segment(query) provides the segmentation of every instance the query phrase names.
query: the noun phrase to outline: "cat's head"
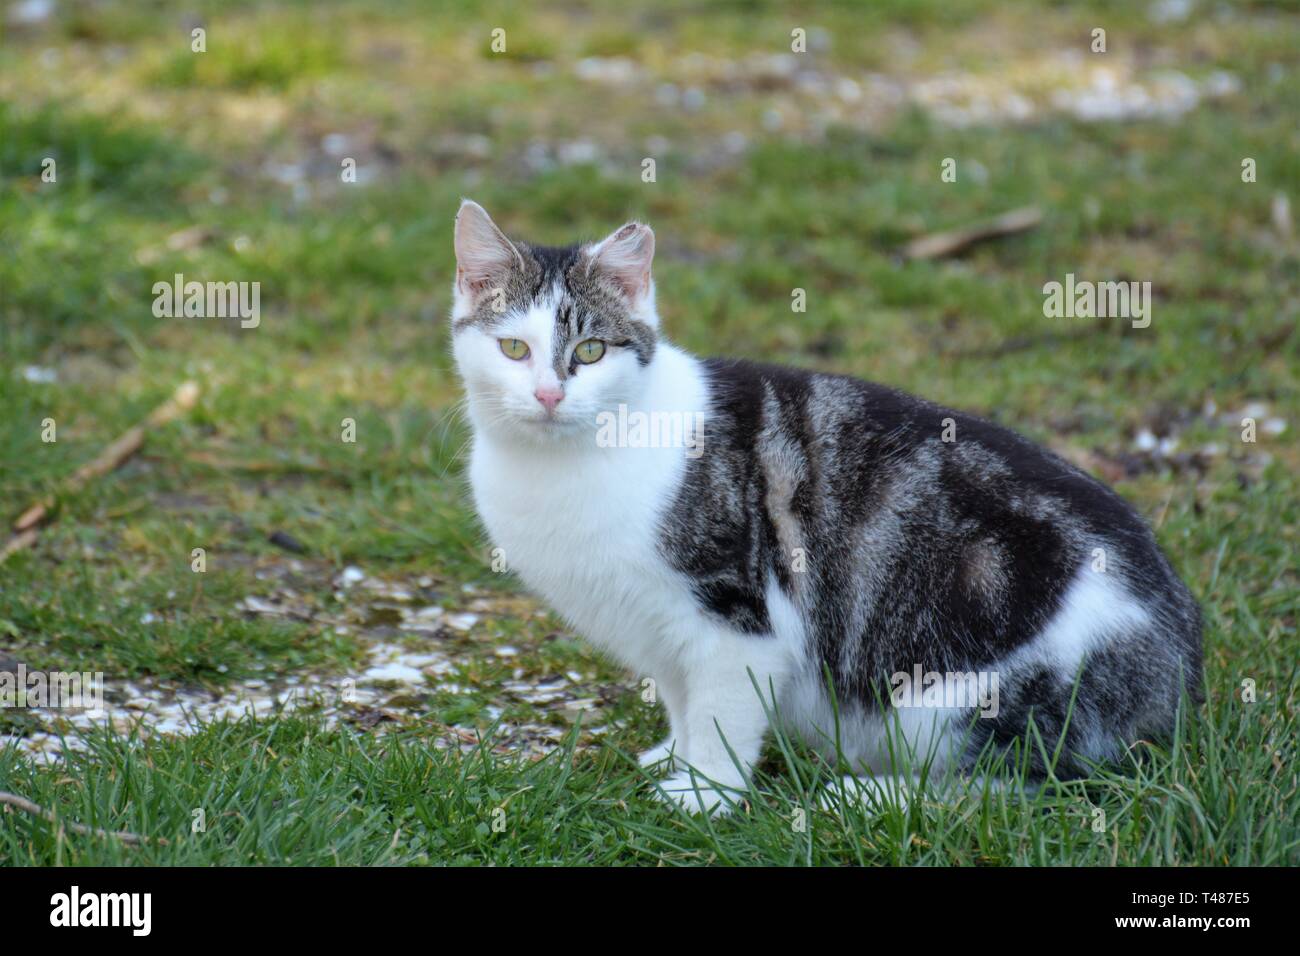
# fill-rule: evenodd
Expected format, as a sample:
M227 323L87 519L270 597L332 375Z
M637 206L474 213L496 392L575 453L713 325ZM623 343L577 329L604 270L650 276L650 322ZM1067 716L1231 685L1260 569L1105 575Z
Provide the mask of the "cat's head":
M455 221L454 242L457 261L452 314L453 344L457 366L466 388L470 414L477 427L531 440L551 441L596 430L598 414L634 401L644 388L656 346L658 325L651 272L655 238L649 226L630 222L599 242L560 248L535 246L506 238L480 205L465 199Z

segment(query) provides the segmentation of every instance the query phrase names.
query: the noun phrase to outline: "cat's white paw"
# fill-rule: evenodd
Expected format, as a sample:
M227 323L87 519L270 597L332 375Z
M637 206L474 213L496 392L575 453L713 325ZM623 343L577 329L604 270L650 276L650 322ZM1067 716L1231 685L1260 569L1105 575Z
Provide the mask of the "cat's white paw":
M736 808L741 795L738 790L713 784L697 774L693 776L688 770L673 774L660 782L655 794L659 799L677 804L692 814L705 813L716 816L726 815Z
M681 757L680 753L674 753L675 739L669 738L642 753L637 760L642 768L652 768L666 763L668 769L672 771L675 757Z

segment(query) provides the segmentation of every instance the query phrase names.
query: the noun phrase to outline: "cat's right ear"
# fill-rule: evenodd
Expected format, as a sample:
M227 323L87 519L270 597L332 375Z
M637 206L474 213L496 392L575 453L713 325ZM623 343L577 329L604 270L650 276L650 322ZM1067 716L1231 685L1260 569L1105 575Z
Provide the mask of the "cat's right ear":
M506 275L512 270L523 268L523 259L518 250L501 231L482 207L473 201L464 199L455 220L454 245L457 262L455 289L458 301L463 297L466 305L471 306L479 297L500 285Z

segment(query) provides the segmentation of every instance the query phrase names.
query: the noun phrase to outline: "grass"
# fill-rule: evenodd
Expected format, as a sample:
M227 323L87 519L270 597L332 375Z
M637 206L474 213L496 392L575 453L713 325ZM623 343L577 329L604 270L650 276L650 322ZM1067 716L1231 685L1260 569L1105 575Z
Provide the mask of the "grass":
M62 818L169 839L132 850L8 813L0 818L0 861L20 863L178 863L1295 864L1300 858L1295 744L1300 458L1297 244L1271 225L1277 195L1300 197L1296 13L1283 4L1241 3L1215 19L1157 24L1131 4L923 3L640 7L634 10L513 4L196 4L210 52L190 54L191 11L166 4L83 4L41 26L10 29L0 55L0 497L6 518L53 494L58 515L33 548L0 565L0 649L29 665L227 692L252 679L357 671L380 627L241 614L240 598L271 595L287 577L306 606L334 608L337 572L351 564L392 583L428 578L429 599L458 610L470 586L493 607L458 642L453 691L438 683L379 730L310 713L214 722L182 737L94 733L59 766L0 750L0 787L56 809ZM631 217L656 227L659 301L668 334L689 349L851 372L993 417L1102 474L1145 513L1205 609L1208 703L1190 716L1180 740L1143 745L1144 759L1027 798L1004 791L953 806L932 801L905 811L817 810L809 796L830 772L780 740L770 746L750 809L719 823L668 813L626 756L653 742L663 722L624 676L496 573L464 493L457 386L446 349L451 217L462 194L479 199L509 231L545 242L599 236ZM1107 67L1143 82L1171 67L1200 83L1229 70L1241 86L1174 118L1088 123L1046 107L1030 122L950 126L916 103L847 99L747 69L748 57L787 52L791 27L808 26L818 75L916 82L949 73L1017 89L1043 105L1063 79L1051 52L1081 48L1099 17L1108 31ZM602 737L564 721L567 745L538 761L486 743L467 752L439 746L451 730L473 737L538 709L502 693L503 682L571 671L599 689ZM1156 294L1152 327L1043 318L1041 286L1066 275L1151 280ZM151 284L174 275L262 282L262 325L153 318ZM1030 203L1044 208L1043 228L951 261L901 264L895 252L909 238ZM157 432L126 467L68 496L60 481L190 378L203 387L195 413ZM580 78L581 57L625 57L645 74L630 87ZM1287 425L1244 445L1238 419L1253 402ZM41 717L5 710L0 727L19 736L41 731ZM1135 448L1143 430L1179 443L1166 457ZM300 568L267 538L279 530L303 543ZM363 182L340 182L340 157L355 157ZM507 29L508 56L490 53L490 30ZM958 182L939 182L944 157L958 159ZM791 289L807 289L808 312L790 312ZM190 572L192 548L206 549L209 571ZM657 182L640 181L644 156L657 157ZM1240 181L1245 156L1257 160L1259 182ZM725 75L689 53L741 65ZM56 383L29 380L31 366L54 370ZM343 419L356 421L356 443L340 441ZM56 160L57 181L40 180L44 158Z
M0 846L8 862L187 865L473 864L984 865L1277 865L1293 862L1296 798L1278 786L1278 766L1294 759L1295 717L1274 701L1247 713L1210 712L1167 748L1151 747L1132 763L1031 795L1006 790L904 807L892 802L871 809L850 791L824 807L818 797L830 781L826 769L780 739L757 779L763 795L734 816L715 821L668 811L652 798L652 785L629 755L615 747L576 752L576 732L564 747L534 762L495 753L489 735L470 753L432 748L420 734L389 735L382 744L354 733L327 732L313 719L222 721L164 746L145 747L129 737L95 734L58 774L38 770L10 755L0 755L0 780L71 820L162 837L168 842L135 847L19 820L0 830Z

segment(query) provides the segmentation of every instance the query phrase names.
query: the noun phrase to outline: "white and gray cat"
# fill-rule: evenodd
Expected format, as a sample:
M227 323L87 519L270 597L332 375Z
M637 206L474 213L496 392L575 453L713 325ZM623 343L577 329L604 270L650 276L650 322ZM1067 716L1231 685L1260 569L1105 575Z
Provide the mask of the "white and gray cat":
M1018 752L1032 775L1078 776L1139 738L1171 731L1182 695L1201 700L1200 610L1135 512L1102 483L1007 429L884 387L847 377L729 360L700 360L667 343L660 332L651 273L655 237L648 226L630 222L600 242L557 249L509 240L479 205L465 200L456 219L453 342L474 435L470 474L477 511L510 567L583 635L641 676L653 679L672 731L642 762L669 770L662 792L693 811L728 807L758 758L771 715L814 747L843 756L873 791L900 786L924 760L932 773L969 771L982 751ZM971 700L971 687L995 693Z

